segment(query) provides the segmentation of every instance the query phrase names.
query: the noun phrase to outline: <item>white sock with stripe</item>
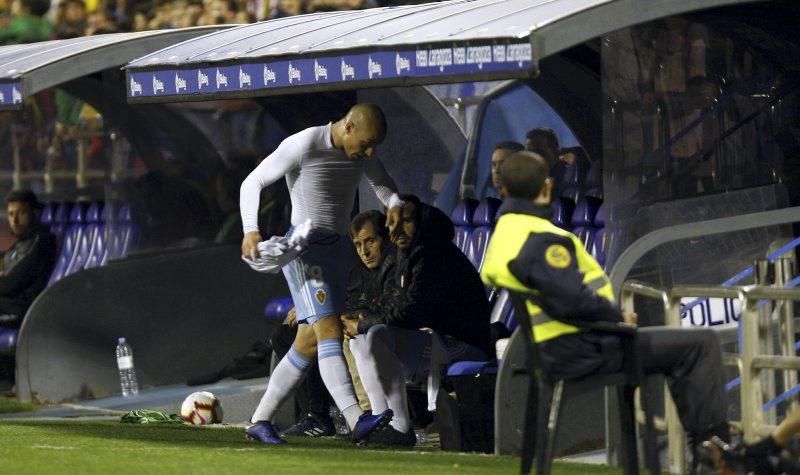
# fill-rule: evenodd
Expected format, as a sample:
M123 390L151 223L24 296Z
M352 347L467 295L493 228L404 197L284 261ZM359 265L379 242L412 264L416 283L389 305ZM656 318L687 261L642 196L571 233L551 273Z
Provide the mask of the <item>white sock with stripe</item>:
M367 346L365 335L360 335L350 341L350 348L355 360L358 373L365 391L369 399L373 414L378 414L389 408L374 360L370 355Z
M261 421L271 421L280 405L289 395L302 378L305 372L311 364L311 360L302 355L295 350L293 345L289 351L279 363L276 367L269 379L267 388L251 419L253 423Z
M338 339L327 339L318 342L317 351L320 374L327 389L345 418L351 430L354 428L362 411L358 403L343 353L342 341Z
M371 359L376 367L384 396L388 406L394 413L390 425L397 430L404 433L410 429L406 388L404 377L405 371L402 363L398 357L387 345L378 332L371 331L366 334L366 345Z

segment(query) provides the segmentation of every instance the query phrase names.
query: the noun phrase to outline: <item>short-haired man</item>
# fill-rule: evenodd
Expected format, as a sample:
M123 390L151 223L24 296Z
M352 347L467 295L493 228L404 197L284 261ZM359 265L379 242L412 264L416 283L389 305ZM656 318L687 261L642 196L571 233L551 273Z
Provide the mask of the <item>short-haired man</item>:
M2 275L0 275L0 326L7 328L19 328L28 309L38 295L46 286L56 260L56 237L40 225L40 216L41 206L35 194L29 190L12 190L7 197L7 216L10 229L16 240L2 256Z
M406 395L406 381L423 380L429 371L432 342L430 334L419 329L430 328L441 338L448 363L461 360L485 360L489 354L489 304L479 277L471 263L452 242L454 232L452 223L447 216L435 207L422 203L414 195L403 195L404 205L402 224L392 238L398 249L392 288L386 288L378 303L360 313L359 321L345 321L345 334L353 339L351 345L361 379L375 414L390 408L394 415L389 427L372 435L368 442L383 445L414 446L415 437L410 425Z
M346 115L336 122L306 129L289 137L246 178L241 186L240 203L243 227L242 255L247 259L259 258L258 245L262 240L257 223L260 190L285 177L289 189L292 206L292 227L311 221L313 230L308 237L309 244L303 253L283 267L300 325L292 347L273 372L264 395L251 419L254 424L245 430L250 437L268 444L281 444L285 442L272 424L272 419L281 403L301 380L313 357L317 358L323 382L347 421L355 442L362 442L368 435L386 425L392 416L390 410L374 416L359 408L342 349L342 330L339 317L345 307L349 263L352 250L347 235L350 222L349 216L362 175L366 177L388 211L387 225L392 229L398 220L402 203L397 194L395 185L377 158L372 156L376 148L384 139L387 129L383 112L373 104L361 103L352 107Z
M558 137L553 129L545 127L539 127L529 130L526 134L524 150L535 153L544 158L548 166L549 177L551 178L552 185L552 197L555 199L561 196L563 188L563 179L567 166L565 162L560 159L560 145Z
M522 144L512 141L504 141L496 144L491 157L491 187L487 187L487 189L483 196L489 196L501 198L501 183L499 169L500 165L504 159L512 153L523 150L524 148Z
M623 314L614 303L614 294L610 281L598 263L584 248L576 236L555 226L548 220L551 189L547 164L543 158L531 152L518 152L508 157L501 167L504 191L508 195L500 210L501 215L489 244L481 276L486 284L504 287L527 296L534 337L538 341L543 369L556 379L570 379L598 373L614 372L622 369L621 344L617 336L582 330L569 321L603 321L636 325L636 314ZM714 435L729 441L720 344L713 330L649 327L638 330L638 350L645 374L659 373L668 376L670 391L678 409L683 427L688 431L695 450L698 444Z

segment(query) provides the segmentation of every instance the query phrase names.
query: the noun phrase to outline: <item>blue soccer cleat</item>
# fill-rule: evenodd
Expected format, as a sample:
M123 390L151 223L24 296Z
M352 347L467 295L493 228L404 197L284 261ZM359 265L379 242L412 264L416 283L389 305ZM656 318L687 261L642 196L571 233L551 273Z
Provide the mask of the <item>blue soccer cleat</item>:
M369 412L364 412L359 418L353 430L353 442L357 444L363 443L370 435L387 426L393 417L393 412L390 408L378 414L374 415Z
M286 441L279 436L278 432L271 422L264 421L260 421L246 428L246 433L249 438L259 441L265 444L278 445L286 443Z

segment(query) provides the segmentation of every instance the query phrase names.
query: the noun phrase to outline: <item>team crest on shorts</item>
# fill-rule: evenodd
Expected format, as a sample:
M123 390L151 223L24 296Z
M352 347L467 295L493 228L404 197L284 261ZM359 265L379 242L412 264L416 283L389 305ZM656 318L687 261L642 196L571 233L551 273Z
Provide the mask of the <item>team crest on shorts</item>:
M318 289L315 294L316 299L317 299L320 304L320 305L324 305L327 295L324 289Z

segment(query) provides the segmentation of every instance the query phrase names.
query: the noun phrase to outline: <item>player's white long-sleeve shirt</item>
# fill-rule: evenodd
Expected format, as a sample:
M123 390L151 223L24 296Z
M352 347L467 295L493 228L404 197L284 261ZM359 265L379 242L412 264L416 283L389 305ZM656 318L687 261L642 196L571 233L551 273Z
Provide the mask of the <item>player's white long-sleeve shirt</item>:
M348 235L351 212L357 188L363 173L380 200L387 206L399 204L394 181L388 175L380 161L375 156L357 160L350 160L343 151L334 147L331 136L331 123L323 126L311 127L286 138L272 154L265 158L243 182L240 191L240 209L244 233L258 231L257 225L260 191L285 175L292 204L291 224L297 226L308 218L312 220L314 228Z

